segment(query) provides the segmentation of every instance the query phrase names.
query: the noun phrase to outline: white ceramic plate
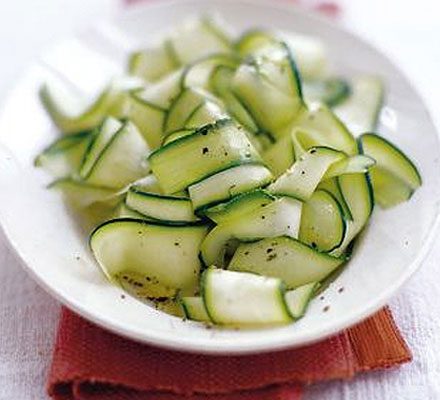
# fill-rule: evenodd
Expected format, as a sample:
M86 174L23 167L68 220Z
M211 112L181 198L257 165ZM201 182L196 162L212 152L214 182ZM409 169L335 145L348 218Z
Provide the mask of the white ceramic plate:
M41 58L39 63L30 68L6 103L0 118L0 139L3 144L0 151L0 212L2 225L14 249L31 275L54 296L85 317L117 333L148 343L188 351L230 353L265 351L310 343L335 333L365 318L383 306L419 266L432 242L438 219L440 188L439 160L440 148L436 131L422 100L399 70L383 55L360 39L317 17L306 14L293 7L269 1L212 1L195 0L169 2L163 1L131 9L111 22L100 24L77 38L63 42ZM411 200L389 211L376 210L369 228L345 271L324 293L324 300L314 299L307 315L298 323L276 329L240 331L208 329L196 323L186 322L158 311L130 297L121 298L121 290L109 284L99 270L88 249L86 235L80 231L58 195L45 189L49 177L32 166L34 156L56 136L56 132L37 100L37 90L49 69L61 71L84 92L93 91L107 80L110 75L122 70L125 53L138 43L146 42L157 32L173 25L189 14L218 11L237 32L254 25L296 31L319 36L326 44L336 71L345 74L360 72L373 72L385 77L388 89L387 106L382 116L381 132L401 147L419 166L424 183ZM322 312L328 304L330 310Z

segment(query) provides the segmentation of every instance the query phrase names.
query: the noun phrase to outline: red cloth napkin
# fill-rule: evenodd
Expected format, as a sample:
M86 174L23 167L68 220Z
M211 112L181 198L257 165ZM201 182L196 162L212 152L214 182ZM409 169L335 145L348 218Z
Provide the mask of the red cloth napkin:
M323 380L349 378L360 372L374 369L392 367L411 360L411 353L395 325L390 310L386 308L362 323L336 336L316 344L301 348L263 354L240 356L214 356L184 353L162 349L136 343L103 330L66 309L62 311L58 335L48 382L48 392L54 399L73 400L234 400L295 400L300 399L303 385Z

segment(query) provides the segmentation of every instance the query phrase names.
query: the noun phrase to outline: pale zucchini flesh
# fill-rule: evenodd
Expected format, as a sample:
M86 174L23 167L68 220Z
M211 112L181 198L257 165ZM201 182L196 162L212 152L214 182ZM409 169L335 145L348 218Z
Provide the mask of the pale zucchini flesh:
M259 161L260 157L247 138L241 127L230 120L220 120L214 124L203 127L192 134L176 140L157 150L150 155L149 160L152 170L164 192L170 194L177 192L206 177L234 165Z
M300 223L302 203L294 198L282 197L263 207L254 210L224 224L217 225L207 236L203 242L201 248L201 255L203 260L206 265L216 265L220 267L224 265L227 247L230 241L235 240L249 242L269 237L285 235L295 238L298 237Z
M179 290L184 294L192 295L196 289L200 270L200 262L198 256L200 245L208 229L202 225L170 226L134 219L118 219L109 221L96 228L90 237L90 245L93 253L104 274L112 281L123 279L124 275L129 276L135 275L142 285L148 288L155 287L154 297L170 296L170 289Z
M174 61L172 52L166 42L165 40L163 43L157 46L135 52L130 55L128 70L131 75L138 76L148 81L154 82L166 75L170 73L178 67Z
M343 123L328 107L321 104L314 104L301 112L293 123L293 127L307 132L307 138L310 140L306 147L309 148L315 146L327 146L344 152L349 155L354 155L358 153L357 144L355 139L351 133Z
M377 162L372 158L364 155L355 155L350 157L347 157L332 164L323 176L323 180L329 179L338 176L346 174L361 173L365 173L369 171Z
M281 39L286 43L294 56L303 79L308 80L317 79L321 79L327 75L328 59L324 43L320 40L314 37L302 34L289 32L280 34Z
M338 116L349 128L353 133L358 134L371 131L377 128L379 116L384 100L384 86L382 81L379 77L366 75L362 75L354 78L351 84L351 95L335 107L334 111Z
M236 44L237 51L243 56L247 56L261 52L266 48L272 46L280 40L284 41L292 52L298 65L301 76L307 79L314 79L321 78L325 75L327 67L327 58L324 46L320 41L312 37L298 34L285 34L258 29L247 31L241 36Z
M361 231L367 223L370 217L374 207L374 197L368 174L346 174L338 177L338 185L346 203L349 208L352 219L351 221L347 221L346 230L344 239L340 246L333 250L331 254L338 256L344 253L344 252L353 240Z
M229 115L225 111L222 105L215 101L206 100L198 106L189 116L185 123L185 128L195 130L207 125L212 124L220 120L229 118Z
M212 90L212 77L217 69L221 68L225 68L234 70L240 64L240 60L235 53L217 53L199 59L189 65L183 74L182 79L182 88L195 87Z
M280 176L283 173L294 163L295 159L295 154L292 141L291 135L285 135L279 139L273 144L264 151L262 155L263 159L267 165L276 177Z
M109 202L116 205L122 196L122 194L110 188L91 185L81 181L70 178L63 178L55 181L49 185L49 189L58 190L64 194L69 203L76 208L85 208L96 203Z
M250 191L269 184L272 179L272 174L263 164L243 164L238 166L226 169L204 179L196 184L189 186L188 192L195 209L198 210L204 207L208 207L217 203L231 199L231 198L244 192Z
M130 74L142 77L144 80L155 82L174 71L181 66L213 53L229 53L232 45L226 33L221 30L214 21L205 18L192 20L184 24L170 34L160 43L153 47L134 52L130 56L128 69Z
M285 283L288 288L295 288L310 283L322 280L338 267L345 262L344 258L334 257L325 253L321 253L310 247L291 237L283 236L278 237L271 237L252 243L244 243L239 246L234 255L228 267L229 270L251 272L260 275L275 277L281 279Z
M173 141L189 135L195 132L195 130L193 129L178 129L178 130L168 133L164 138L162 143L162 147L169 143L173 142Z
M107 117L103 122L100 128L96 132L92 141L85 154L81 165L80 174L81 178L83 179L87 177L95 164L108 144L112 139L116 133L120 130L123 124L118 120L111 117Z
M190 21L182 25L182 26L170 35L170 42L177 59L180 64L187 64L204 56L215 53L226 53L231 51L232 45L227 35L213 20L204 18Z
M404 181L399 178L388 170L377 166L372 169L369 174L373 188L375 202L385 209L393 207L403 202L407 201L412 197L414 190Z
M291 317L287 309L284 299L284 288L281 280L260 276L253 274L210 268L203 273L201 286L205 307L210 318L215 324L232 325L263 325L283 324L291 321Z
M292 290L285 292L285 300L288 308L291 315L295 320L299 319L304 316L309 303L318 289L320 285L318 282L311 282L311 283L304 285Z
M144 219L148 220L149 219L145 216L130 208L125 202L126 201L122 201L119 205L115 211L114 216L115 219L131 218L134 219Z
M151 173L135 181L130 185L128 189L133 189L142 191L150 193L162 194L160 187L155 176Z
M93 132L83 132L78 134L72 134L61 138L57 140L36 157L34 164L37 167L41 167L55 178L61 178L75 175L77 176L85 153L93 136Z
M144 99L145 90L131 92L128 97L126 109L124 114L126 118L130 119L138 128L145 139L151 148L154 149L160 146L163 136L162 128L163 126L166 114L166 110Z
M182 297L181 301L182 306L186 319L202 322L210 322L210 318L206 310L203 298L195 296L190 296L186 297Z
M151 219L158 220L170 223L185 223L197 221L198 219L194 214L193 206L189 198L173 196L168 196L146 192L135 187L132 187L128 192L125 202L128 207L137 212Z
M316 80L311 80L303 82L303 86L304 96L307 103L311 103L316 102L323 103L331 107L335 106L343 101L350 96L351 90L349 83L343 79L339 78L326 78L328 79Z
M296 67L289 50L284 44L280 43L269 50L263 55L258 56L241 65L237 70L232 83L233 91L242 104L247 108L261 130L267 132L273 137L279 137L284 134L304 107L302 98L301 85Z
M326 147L316 147L311 149L303 155L282 175L273 183L267 189L270 193L278 195L290 196L305 201L311 196L329 168L336 162L347 157L342 153Z
M147 103L164 110L168 110L174 100L180 93L182 89L181 85L181 81L184 70L183 69L179 69L167 75L158 81L148 86L142 90L139 90L142 100Z
M184 90L183 90L170 106L165 118L163 130L165 134L185 127L187 121L193 113L210 95L199 90L189 88Z
M422 182L421 176L414 164L398 147L379 135L369 133L361 136L360 139L361 150L367 155L369 155L375 159L378 166L387 169L394 174L407 183L412 189L416 189L421 186Z
M225 104L228 111L234 118L248 130L254 133L258 131L258 127L246 108L243 105L237 98L233 92L231 86L235 71L235 68L224 66L219 66L212 72L211 79L211 85L213 92L221 98Z
M276 198L264 190L259 189L259 190L250 191L236 196L227 202L216 205L202 211L203 214L218 224L224 224L237 219L241 216L260 208L264 207L273 202Z
M149 171L148 163L146 162L146 158L149 153L149 149L147 144L135 126L130 122L125 122L106 144L89 171L83 176L84 180L90 184L117 189L120 189L132 182L146 175Z
M322 190L316 190L308 201L303 204L300 229L299 234L299 240L304 243L322 252L329 252L338 247L342 242L345 236L346 224L343 211L336 198L329 192Z
M244 57L251 55L257 52L266 47L272 46L278 41L271 32L263 30L255 29L251 29L253 30L246 31L238 40L235 46L239 54Z
M359 141L362 152L374 158L377 164L371 171L371 180L375 196L378 202L382 207L387 208L398 204L409 199L414 191L422 185L422 179L416 167L413 163L402 151L389 141L375 134L368 133L361 136Z
M74 89L60 79L53 77L50 81L46 82L40 89L40 98L46 110L51 117L56 126L64 133L68 134L91 130L100 125L106 116L110 115L117 118L123 116L124 107L128 92L143 86L142 81L134 77L125 77L113 80L91 103L86 101L83 95L76 94Z
M352 220L353 218L350 210L342 194L337 177L334 178L326 179L320 182L317 188L317 191L321 189L331 193L341 207L343 211L344 217L347 220Z

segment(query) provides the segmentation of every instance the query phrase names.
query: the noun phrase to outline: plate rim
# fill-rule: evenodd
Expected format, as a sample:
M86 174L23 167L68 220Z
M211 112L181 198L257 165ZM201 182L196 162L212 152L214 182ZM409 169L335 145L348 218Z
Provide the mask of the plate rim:
M72 310L92 322L112 332L132 340L164 348L194 353L215 354L250 354L258 352L267 352L304 346L323 340L348 328L364 320L383 307L388 301L411 277L420 267L432 248L436 235L440 227L440 210L438 206L436 212L427 231L425 240L414 259L394 283L387 288L379 298L374 298L363 307L362 312L342 318L332 325L311 335L303 335L296 339L296 343L292 343L287 335L275 341L268 339L263 343L234 346L233 343L218 345L213 344L206 348L201 348L195 339L183 337L177 339L163 338L160 332L154 333L154 329L148 332L138 333L92 311L86 306L75 300L48 284L26 260L18 249L14 239L3 222L0 220L0 225L9 248L25 270L41 287L53 297ZM432 116L430 108L411 79L399 66L392 57L384 53L381 48L344 26L332 22L314 13L304 10L297 6L281 2L274 4L269 0L222 0L226 3L241 3L247 5L258 4L265 7L277 8L289 14L302 15L318 23L327 25L329 28L338 30L372 50L388 61L402 76L405 82L418 97L427 118L434 128L438 143L440 139L439 129L436 119ZM149 10L155 8L171 7L175 4L196 3L204 0L163 0L159 2L134 4L103 21L111 23L118 19ZM10 92L4 97L4 106L15 90L25 79L34 65L31 64L18 80ZM5 154L10 152L0 142L0 151ZM1 107L0 117L5 107ZM67 39L58 41L58 45Z

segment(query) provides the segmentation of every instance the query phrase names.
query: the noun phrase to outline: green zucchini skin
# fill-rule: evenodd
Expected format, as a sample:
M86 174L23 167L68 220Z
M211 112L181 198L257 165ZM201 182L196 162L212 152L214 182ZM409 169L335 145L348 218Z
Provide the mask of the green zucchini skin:
M34 160L34 166L42 168L52 176L57 179L72 176L77 176L81 165L83 161L84 155L90 143L93 139L94 133L93 131L88 131L75 134L67 135L56 140L42 151Z
M346 257L335 257L325 253L320 252L294 238L287 236L281 236L277 237L270 237L251 243L244 243L239 246L232 259L228 267L229 270L250 272L266 276L270 276L282 279L288 288L292 289L313 282L321 281L333 271L346 261Z
M178 129L178 130L170 132L163 138L162 146L164 146L172 142L173 141L185 136L187 136L194 133L196 131L192 129Z
M259 208L267 205L276 200L276 197L272 195L263 189L255 190L240 194L225 202L201 210L199 213L209 218L218 224L223 224L240 217L240 215L245 214Z
M350 244L365 227L368 223L374 209L375 201L373 190L368 173L363 174L352 174L342 175L337 178L339 187L345 202L349 208L352 218L352 220L347 221L347 227L344 239L340 246L334 249L331 254L335 256L340 256L345 253Z
M85 181L93 185L103 186L115 189L121 189L132 182L146 175L149 171L149 167L145 162L145 158L150 152L149 147L140 133L134 125L129 121L123 121L120 127L116 130L105 144L102 149L91 158L90 166L85 168L86 157L80 171L81 178ZM89 154L93 151L94 145L89 149Z
M200 222L189 223L185 225L173 225L131 218L122 218L104 222L93 230L89 238L89 246L103 272L110 281L115 282L123 275L136 276L146 288L146 295L153 297L167 297L174 296L179 289L183 295L192 295L196 292L201 265L198 258L200 244L207 232L207 226Z
M313 104L302 110L292 125L299 130L306 132L309 143L307 143L307 148L321 146L329 147L343 152L350 156L358 154L358 149L356 141L353 135L339 117L328 107L322 104Z
M310 148L305 154L298 158L292 166L266 189L271 193L280 196L288 196L296 198L302 201L306 201L310 198L330 167L335 163L346 158L345 154L341 152L325 146Z
M149 163L163 190L167 195L185 189L189 186L215 173L236 165L261 161L259 154L249 141L242 128L229 119L224 119L198 129L192 134L178 139L154 151L149 157Z
M161 221L147 221L141 220L134 218L127 217L125 218L119 218L105 221L93 229L90 234L89 241L90 246L90 240L95 233L100 229L106 226L116 222L120 223L129 222L127 223L136 222L142 224L148 225L161 226L168 226L168 224ZM189 222L181 227L202 227L207 225L202 221L195 221L193 222Z
M290 323L292 319L284 298L285 289L283 283L279 279L260 276L249 273L230 271L210 267L203 272L201 280L201 292L206 310L209 317L215 324L229 326L276 325Z
M265 54L255 54L238 68L232 82L232 91L239 100L247 109L261 131L270 133L272 137L279 138L289 130L296 117L305 106L302 96L301 83L296 65L289 49L284 43L279 42L273 46L267 48ZM268 71L277 71L277 74L269 76ZM265 92L265 96L260 95Z
M155 193L146 190L139 186L134 185L129 188L125 200L125 205L132 210L142 215L148 219L153 220L161 221L166 224L173 225L183 225L200 219L194 214L194 210L191 202L189 198L181 196L172 196Z
M321 189L331 193L333 197L335 197L338 203L342 208L345 220L350 221L354 219L349 208L343 196L337 177L321 181L317 188L317 191Z
M228 111L232 116L250 132L254 134L258 131L258 128L245 106L242 104L232 91L231 84L236 68L220 65L215 68L212 73L210 79L210 85L214 94L221 98L225 104Z
M190 296L192 297L183 297L180 299L180 303L184 312L185 317L190 320L195 321L207 323L211 323L212 322L209 316L205 307L204 301L202 297Z
M193 64L197 59L211 57L211 53L221 53L232 54L232 43L227 34L216 24L208 18L202 18L192 21L190 25L183 26L172 32L161 42L156 46L131 53L129 58L128 69L131 75L139 76L149 82L156 82L181 67L189 64ZM191 48L193 39L197 39L199 45Z
M273 326L294 322L302 318L316 291L339 273L351 256L355 242L369 223L375 204L388 208L408 200L422 184L422 178L415 164L395 145L371 131L376 128L384 97L384 87L380 78L363 75L348 80L326 74L325 54L319 42L310 38L262 30L247 31L235 42L210 19L199 18L171 32L155 46L132 53L128 65L130 76L112 81L89 106L73 93L64 97L48 83L40 89L41 100L55 124L66 136L56 141L37 157L34 164L51 172L56 179L49 187L61 191L78 213L78 223L84 217L93 229L89 237L89 247L104 275L112 282L138 297L150 299L167 298L189 320L231 328Z
M197 214L203 214L203 210L224 202L242 193L251 191L266 186L272 181L273 177L268 168L260 162L254 163L240 163L237 165L215 173L192 185L188 189L189 194Z
M315 247L320 251L325 252L330 252L339 247L342 243L346 234L347 224L345 218L343 209L336 198L331 192L321 189L315 191L309 200L303 205L299 235L299 240L304 243L310 246Z
M296 34L289 34L277 32L272 32L265 29L258 28L248 30L243 33L235 43L235 50L244 58L263 52L265 48L272 47L280 42L285 42L290 51L294 54L296 63L301 76L305 79L310 80L324 79L326 75L327 63L325 50L320 42L310 37Z
M71 103L77 103L77 106L85 100L74 91L68 82L54 76L47 82L42 85L39 90L39 97L45 109L54 123L60 130L63 134L75 134L79 132L92 130L99 126L107 116L112 116L115 118L122 118L124 115L124 111L129 92L143 87L143 81L135 77L124 77L112 80L109 84L97 97L92 103L85 106L80 107L74 111L65 109L63 105Z
M415 191L423 184L421 176L417 168L411 160L395 145L386 139L374 133L368 133L361 135L358 139L359 151L376 159L377 164L370 172L371 183L373 187L373 191L379 204L384 208L392 207L402 202L409 200Z
M237 241L242 242L251 242L265 238L284 235L292 237L298 237L301 215L302 201L288 197L281 197L263 207L257 208L226 223L217 225L206 237L201 246L201 255L206 265L216 265L222 268L225 264L225 257L230 246L231 242Z
M285 302L288 310L293 320L297 320L303 317L310 302L320 286L320 282L311 282L311 283L301 286L293 290L287 291L284 296Z

